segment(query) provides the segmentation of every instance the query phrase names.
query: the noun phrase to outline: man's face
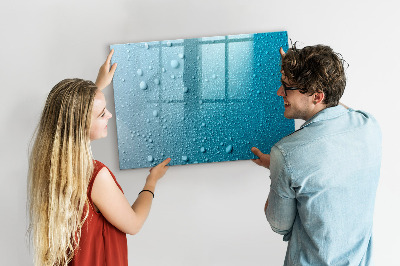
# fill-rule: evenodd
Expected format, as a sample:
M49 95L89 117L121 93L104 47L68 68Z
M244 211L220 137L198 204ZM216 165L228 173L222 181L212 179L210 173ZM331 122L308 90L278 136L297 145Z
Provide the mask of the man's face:
M312 117L314 105L312 101L312 97L308 94L304 94L297 90L287 90L285 95L284 89L282 84L277 91L277 95L282 97L284 101L284 105L285 109L284 113L284 117L290 119L300 119L307 120ZM282 70L282 82L288 87L296 87L296 84L291 83L284 74Z

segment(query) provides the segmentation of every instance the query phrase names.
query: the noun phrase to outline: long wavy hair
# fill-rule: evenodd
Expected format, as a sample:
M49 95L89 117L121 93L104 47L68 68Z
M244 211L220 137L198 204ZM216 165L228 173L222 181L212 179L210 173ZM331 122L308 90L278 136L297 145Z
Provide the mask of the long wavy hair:
M97 88L93 82L80 79L65 79L54 86L48 96L37 128L34 136L35 140L30 153L28 179L28 206L30 222L28 232L33 243L34 251L34 265L67 265L72 258L80 240L81 228L87 217L88 213L87 187L93 171L93 164L90 143L90 128L93 103Z

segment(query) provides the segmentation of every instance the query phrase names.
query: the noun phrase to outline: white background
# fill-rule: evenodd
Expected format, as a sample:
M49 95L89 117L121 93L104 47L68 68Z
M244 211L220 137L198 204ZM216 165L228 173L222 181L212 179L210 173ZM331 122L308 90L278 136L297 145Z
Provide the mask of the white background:
M95 80L98 69L106 57L110 44L287 30L291 39L303 45L326 44L341 53L350 66L347 71L348 83L342 102L356 109L364 110L374 115L380 123L383 133L383 156L380 181L377 194L374 223L374 250L376 265L398 265L400 208L399 155L400 148L398 126L400 90L398 78L400 71L399 40L399 5L394 1L273 1L249 0L157 1L153 0L131 1L2 1L0 5L0 78L1 82L0 125L1 176L0 265L31 265L32 256L27 243L26 184L28 145L37 123L48 92L60 79L77 77ZM281 236L272 232L262 211L269 189L269 172L248 161L207 164L171 167L157 188L156 195L148 221L137 236L128 236L129 262L133 265L282 265L286 248ZM92 147L95 158L105 163L115 174L130 202L134 201L144 182L148 169L119 171L115 116L109 121L109 138L94 142ZM109 110L114 111L112 85L105 90Z

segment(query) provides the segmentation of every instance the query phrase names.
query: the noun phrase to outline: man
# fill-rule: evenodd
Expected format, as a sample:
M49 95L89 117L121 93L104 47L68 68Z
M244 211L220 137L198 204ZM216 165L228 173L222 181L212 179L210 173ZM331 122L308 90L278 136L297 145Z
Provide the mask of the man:
M329 47L321 45L311 46L298 50L294 44L286 54L280 49L282 60L282 84L276 93L283 98L285 107L284 116L289 119L302 119L306 121L298 130L282 139L272 147L270 155L264 154L254 146L251 151L260 159L253 159L255 163L270 169L271 186L265 209L267 219L273 231L284 236L283 241L289 241L284 265L371 265L373 211L376 191L380 172L381 150L381 133L376 120L368 113L354 110L338 103L345 89L346 81L343 64L344 60Z

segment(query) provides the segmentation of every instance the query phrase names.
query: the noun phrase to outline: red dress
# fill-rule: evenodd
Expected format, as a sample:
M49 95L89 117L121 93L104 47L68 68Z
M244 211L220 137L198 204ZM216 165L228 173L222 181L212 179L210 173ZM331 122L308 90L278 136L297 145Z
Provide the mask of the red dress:
M69 265L73 266L77 265L84 266L88 265L93 266L128 265L127 242L126 234L122 232L107 221L100 212L98 214L96 211L91 197L91 193L94 181L98 173L105 165L98 161L94 160L94 168L93 175L89 183L87 192L89 204L89 213L87 219L84 224L81 231L81 240L73 258ZM110 172L117 186L122 190L111 171L107 168Z

